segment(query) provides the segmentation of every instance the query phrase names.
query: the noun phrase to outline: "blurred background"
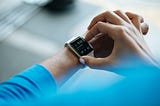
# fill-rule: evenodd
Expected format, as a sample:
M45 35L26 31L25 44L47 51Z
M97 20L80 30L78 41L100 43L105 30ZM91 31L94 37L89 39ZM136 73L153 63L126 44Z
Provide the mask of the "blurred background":
M126 11L131 11L140 14L145 17L146 21L150 26L150 32L145 38L154 55L160 59L160 50L159 48L160 44L159 39L160 41L160 21L159 23L160 15L160 1L158 0L97 0L39 0L0 0L0 82L1 82L7 79L11 76L15 74L34 64L42 61L49 56L53 55L55 53L63 47L65 42L73 36L83 35L88 25L93 17L99 13L108 10L115 10L120 9ZM81 76L85 76L87 78L95 78L97 72L86 71L86 72L81 73ZM104 71L102 74L98 74L105 82L105 78L108 82L108 77L105 76ZM76 75L80 75L79 71L78 73L72 77L82 79L84 78ZM104 79L100 76L103 75ZM105 74L108 75L108 73Z

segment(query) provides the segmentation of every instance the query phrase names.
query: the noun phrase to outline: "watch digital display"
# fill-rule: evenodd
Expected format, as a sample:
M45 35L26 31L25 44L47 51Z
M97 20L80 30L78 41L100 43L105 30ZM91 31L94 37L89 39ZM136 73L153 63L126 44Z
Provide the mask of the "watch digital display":
M77 38L70 42L70 44L75 51L81 56L88 55L92 50L93 52L93 49L91 45L84 39L80 37L77 37Z

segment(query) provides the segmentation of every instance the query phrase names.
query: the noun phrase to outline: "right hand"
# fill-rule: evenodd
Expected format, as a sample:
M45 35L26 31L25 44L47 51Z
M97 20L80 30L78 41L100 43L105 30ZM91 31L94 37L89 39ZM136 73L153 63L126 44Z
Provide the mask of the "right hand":
M102 57L96 57L84 56L82 57L87 65L93 68L99 68L109 66L113 67L117 64L121 65L122 64L132 64L134 60L130 60L133 56L140 60L141 62L141 60L147 63L148 64L154 64L154 59L142 35L146 34L148 31L148 25L144 23L142 27L143 20L144 22L143 18L138 15L131 13L125 13L121 11L117 11L111 12L112 11L107 11L95 17L92 21L89 27L88 26L89 31L86 35L86 37L85 39L90 42L91 41L96 37L100 35L101 36L106 36L113 40L114 41L114 45L112 50L110 54L106 57L100 58ZM101 47L107 46L107 42L104 41L104 42L99 41L99 44L97 42L97 45L100 45L101 43ZM100 48L103 49L105 48Z

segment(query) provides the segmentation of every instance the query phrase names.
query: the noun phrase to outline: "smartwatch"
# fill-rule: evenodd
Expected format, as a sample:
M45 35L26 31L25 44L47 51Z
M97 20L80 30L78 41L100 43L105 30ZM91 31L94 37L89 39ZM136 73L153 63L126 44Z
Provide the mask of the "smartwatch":
M66 46L70 48L72 52L74 52L78 57L79 59L82 55L83 56L87 55L94 56L93 53L93 47L83 38L79 36L77 37L75 37L66 42L65 45Z

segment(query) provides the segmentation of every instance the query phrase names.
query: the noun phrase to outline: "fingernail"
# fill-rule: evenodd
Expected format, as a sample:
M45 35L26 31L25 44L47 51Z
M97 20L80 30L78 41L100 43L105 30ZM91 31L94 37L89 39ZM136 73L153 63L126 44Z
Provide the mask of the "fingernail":
M81 64L85 64L85 60L81 58L79 60Z

